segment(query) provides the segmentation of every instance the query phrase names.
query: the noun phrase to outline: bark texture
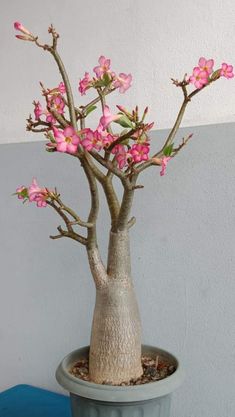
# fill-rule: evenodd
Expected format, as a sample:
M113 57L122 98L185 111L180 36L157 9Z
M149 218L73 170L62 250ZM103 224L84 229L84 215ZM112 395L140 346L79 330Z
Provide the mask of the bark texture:
M114 384L119 384L124 381L128 381L132 378L137 378L142 374L141 357L141 325L138 307L131 277L130 258L129 239L127 230L115 233L111 232L110 237L108 261L108 279L103 281L103 285L96 286L96 301L93 320L91 336L89 364L90 375L93 381L97 383L108 382Z

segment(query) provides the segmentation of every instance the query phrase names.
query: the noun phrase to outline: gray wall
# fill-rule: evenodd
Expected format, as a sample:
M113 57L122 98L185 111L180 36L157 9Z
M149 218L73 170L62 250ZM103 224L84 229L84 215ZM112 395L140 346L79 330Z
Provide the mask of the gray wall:
M235 169L234 156L235 124L223 124L183 129L179 135L180 139L184 132L195 132L190 144L169 164L166 176L161 178L158 168L151 169L143 175L144 190L137 190L133 212L138 221L131 233L132 241L133 273L143 321L143 341L168 349L180 357L186 369L187 379L184 385L175 393L171 417L233 417L235 413L235 319L234 296L235 292L234 243L234 179ZM50 208L38 209L32 204L23 205L10 195L17 186L23 184L27 185L35 174L41 185L57 186L66 200L84 216L88 198L84 179L77 161L64 154L49 154L44 151L44 142L0 145L1 198L0 207L1 228L0 339L0 389L3 390L15 384L26 383L56 391L61 391L54 379L54 371L61 358L71 350L88 343L95 293L88 269L84 248L69 240L50 241L48 235L53 234L60 221ZM102 199L102 210L99 224L100 246L105 255L109 222L106 208ZM166 132L160 131L153 134L153 148L162 142Z

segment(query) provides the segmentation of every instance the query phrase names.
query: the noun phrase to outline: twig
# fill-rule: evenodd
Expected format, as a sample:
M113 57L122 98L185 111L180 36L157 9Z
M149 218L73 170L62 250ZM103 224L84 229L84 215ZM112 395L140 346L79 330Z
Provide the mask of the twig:
M59 231L59 235L50 235L50 238L54 240L64 237L68 237L86 246L87 244L87 239L81 236L76 233L66 232L68 231L63 230L61 226L58 226L57 229Z
M127 226L129 230L136 222L136 218L134 217L132 217L128 222Z
M53 208L54 208L56 212L61 216L64 221L66 225L67 229L67 231L64 231L60 226L57 228L60 233L61 237L66 236L64 237L69 237L85 245L87 244L87 239L74 231L71 224L69 219L62 210L61 207L56 205L54 200L51 197L51 200L47 200L47 204ZM50 237L56 239L60 237L56 236L52 237Z
M192 137L193 135L193 133L190 134L185 138L182 139L182 143L176 148L173 148L172 155L170 156L174 157L187 143Z

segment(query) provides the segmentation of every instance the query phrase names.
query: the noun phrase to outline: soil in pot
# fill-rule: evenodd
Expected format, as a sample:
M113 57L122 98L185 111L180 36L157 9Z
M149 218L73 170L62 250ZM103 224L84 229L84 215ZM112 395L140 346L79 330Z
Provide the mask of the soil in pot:
M130 386L146 384L146 383L153 382L166 378L175 372L176 368L175 365L165 358L160 356L156 356L155 360L153 357L143 355L141 359L143 369L143 373L141 377L136 379L132 379L129 381L120 383L119 386ZM69 372L74 376L83 380L92 382L89 375L89 360L87 357L83 357L74 363ZM103 384L108 385L114 385L109 381L103 381Z

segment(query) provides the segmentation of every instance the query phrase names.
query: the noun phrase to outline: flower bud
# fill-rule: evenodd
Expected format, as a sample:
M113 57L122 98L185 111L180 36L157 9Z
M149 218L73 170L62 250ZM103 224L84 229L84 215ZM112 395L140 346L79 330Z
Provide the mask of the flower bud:
M15 22L14 24L14 28L24 34L22 35L16 35L17 38L22 40L33 41L35 39L31 32L26 28L19 22Z
M26 29L20 22L16 22L14 23L14 27L17 31L18 30L23 33L28 35L32 35L31 34L28 29Z
M25 35L15 35L16 38L21 40L30 41L34 41L34 40L31 36Z
M221 74L221 69L219 69L215 71L211 74L210 79L211 81L215 81L220 78Z

